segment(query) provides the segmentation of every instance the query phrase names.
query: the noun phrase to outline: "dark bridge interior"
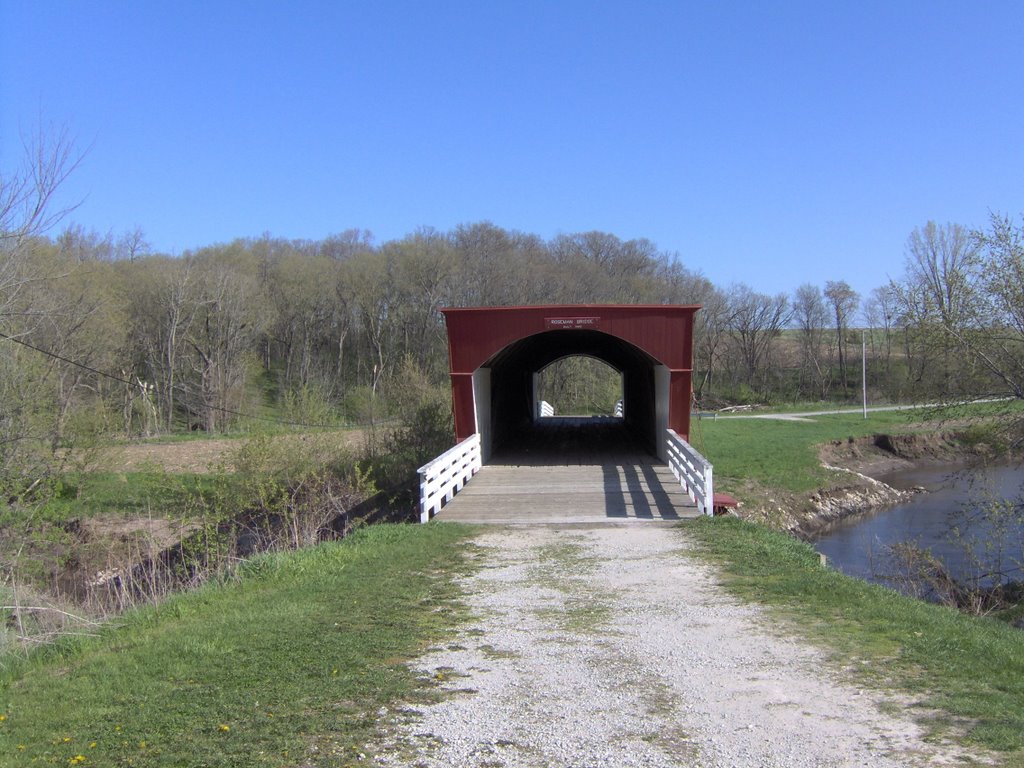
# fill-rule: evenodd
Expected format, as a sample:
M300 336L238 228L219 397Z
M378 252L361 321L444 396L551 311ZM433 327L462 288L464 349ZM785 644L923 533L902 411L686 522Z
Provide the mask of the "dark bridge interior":
M531 453L539 459L543 451L584 455L606 448L611 451L638 450L656 452L654 367L659 363L644 351L620 338L595 330L553 330L526 337L508 345L484 364L491 369L491 425L494 457L499 462L511 454ZM622 374L624 419L614 418L535 420L534 374L556 360L572 355L587 355L604 361Z

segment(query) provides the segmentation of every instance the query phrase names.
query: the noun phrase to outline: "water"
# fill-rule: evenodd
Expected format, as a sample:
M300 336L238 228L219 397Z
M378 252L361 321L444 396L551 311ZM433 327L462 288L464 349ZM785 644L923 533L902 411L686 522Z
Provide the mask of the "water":
M1005 535L992 536L993 527L972 513L972 502L994 496L1020 501L1024 486L1024 466L1013 464L970 470L960 467L935 467L902 471L879 479L897 488L908 489L920 485L929 491L915 496L906 503L868 515L844 520L824 531L814 542L816 549L827 557L831 566L849 575L893 586L898 586L898 566L890 551L891 545L901 542L911 542L932 552L957 580L978 576L977 557L992 559L992 544L997 540L1009 542L1009 546L1002 554L1002 564L1019 565L1024 559L1024 526L1021 522L1022 514L1018 511L1015 523ZM962 531L959 541L951 532L956 526ZM1024 574L1018 570L1011 578L1022 579Z

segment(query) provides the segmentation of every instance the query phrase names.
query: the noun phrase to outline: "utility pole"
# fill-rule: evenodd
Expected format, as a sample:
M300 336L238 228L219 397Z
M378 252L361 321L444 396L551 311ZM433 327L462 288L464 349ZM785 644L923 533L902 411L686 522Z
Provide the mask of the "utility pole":
M868 419L866 384L866 346L865 335L866 331L862 330L862 391L863 413L863 419Z

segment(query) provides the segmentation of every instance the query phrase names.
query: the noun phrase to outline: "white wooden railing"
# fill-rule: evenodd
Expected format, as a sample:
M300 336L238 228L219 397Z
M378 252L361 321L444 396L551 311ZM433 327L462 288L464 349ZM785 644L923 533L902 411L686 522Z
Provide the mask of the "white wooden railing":
M554 407L548 402L543 400L537 402L537 418L553 417L555 414Z
M622 418L624 415L624 407L623 400L620 399L616 402L613 413L614 417Z
M667 429L667 463L676 478L704 515L713 515L714 500L713 479L713 467L706 459L672 429Z
M478 432L447 451L418 470L420 486L420 520L425 523L443 507L473 476L482 466L481 441Z

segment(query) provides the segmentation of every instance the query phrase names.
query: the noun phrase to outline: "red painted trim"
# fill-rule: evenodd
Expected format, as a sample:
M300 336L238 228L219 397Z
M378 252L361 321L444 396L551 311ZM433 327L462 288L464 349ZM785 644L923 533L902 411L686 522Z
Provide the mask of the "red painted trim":
M446 308L441 310L447 324L457 438L461 440L475 432L475 418L471 374L509 345L537 334L565 330L596 330L619 338L642 350L670 370L669 426L687 439L689 432L692 379L693 321L698 305L632 305L580 304L543 306ZM571 339L567 337L567 354L572 354Z

